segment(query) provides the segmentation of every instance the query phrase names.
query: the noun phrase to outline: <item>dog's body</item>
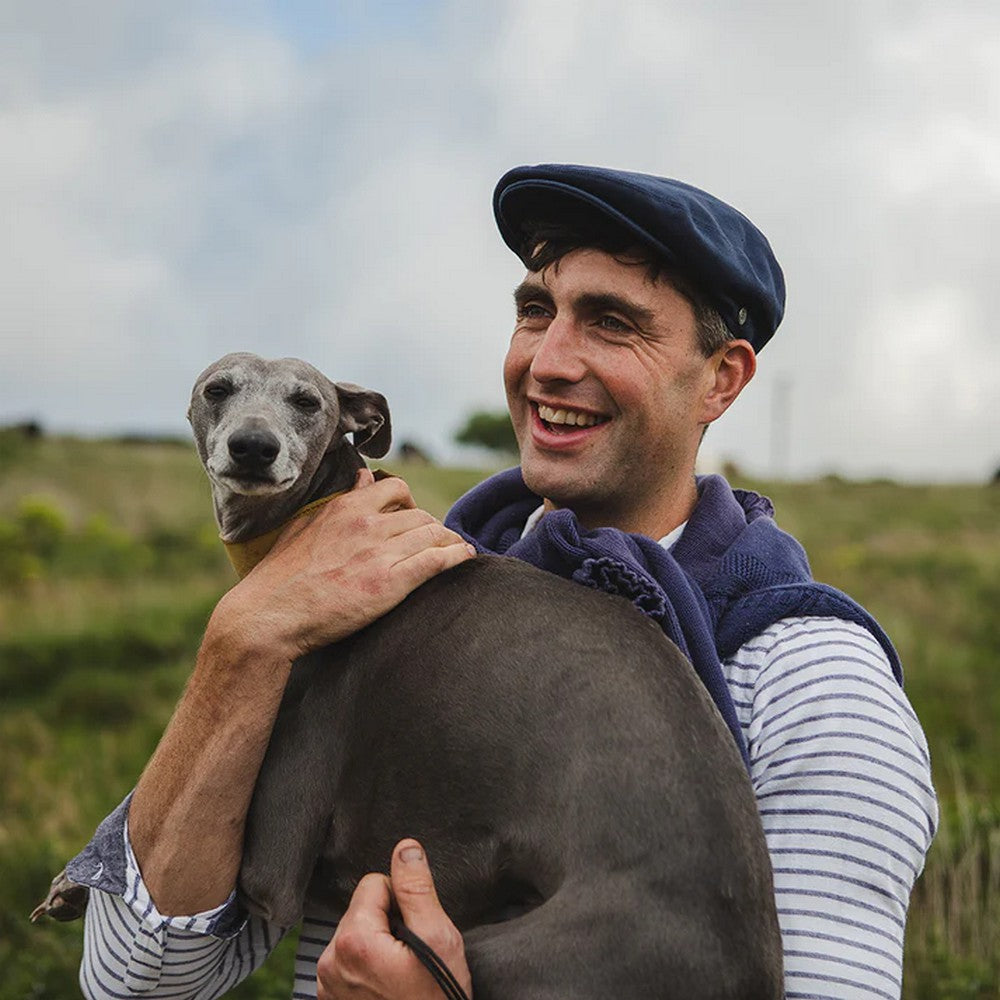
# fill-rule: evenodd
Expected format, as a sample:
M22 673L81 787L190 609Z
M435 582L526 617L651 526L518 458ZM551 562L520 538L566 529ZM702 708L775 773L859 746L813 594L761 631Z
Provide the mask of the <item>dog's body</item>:
M444 907L464 935L477 998L771 998L781 996L781 963L770 869L752 791L730 735L690 665L655 625L624 601L581 587L513 560L479 557L428 582L392 614L351 639L300 660L289 682L249 813L240 888L250 908L285 923L302 910L338 920L360 876L384 868L394 845L402 836L415 836L427 847Z
M478 557L429 581L393 612L349 639L306 656L294 665L249 812L239 890L250 910L286 925L308 911L337 920L362 874L384 868L393 846L403 836L415 836L428 848L443 905L464 935L478 1000L684 997L753 1000L782 996L782 963L769 860L751 786L732 739L691 666L656 626L622 599L600 594L513 560ZM223 539L238 542L272 530L300 506L352 483L361 462L345 433L367 454L383 455L388 446L388 414L381 396L331 382L303 362L231 354L205 371L196 384L189 416L210 478Z

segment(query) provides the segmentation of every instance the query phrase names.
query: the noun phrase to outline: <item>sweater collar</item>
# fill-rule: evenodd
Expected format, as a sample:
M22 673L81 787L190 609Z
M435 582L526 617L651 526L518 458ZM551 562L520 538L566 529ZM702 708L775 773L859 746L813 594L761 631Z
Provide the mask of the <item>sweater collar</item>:
M769 499L751 491L732 489L722 476L708 475L697 479L699 499L680 538L671 550L672 556L701 587L716 576L722 559L753 522L763 519L773 528L774 509ZM449 513L446 524L464 536L483 552L517 555L508 551L521 540L524 524L543 500L525 485L519 468L512 468L490 477L461 498ZM571 511L551 511L538 525L539 532L546 524L560 528L559 534L568 529L572 538L595 541L617 535L619 545L629 550L646 548L647 538L608 528L582 530Z

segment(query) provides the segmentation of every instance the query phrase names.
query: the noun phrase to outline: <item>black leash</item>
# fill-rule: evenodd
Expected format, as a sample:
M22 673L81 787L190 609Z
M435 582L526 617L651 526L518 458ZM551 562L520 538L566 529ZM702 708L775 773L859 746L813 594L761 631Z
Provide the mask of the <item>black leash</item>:
M418 936L407 927L398 913L394 911L390 915L390 928L392 935L407 945L432 976L447 1000L471 1000L439 956Z

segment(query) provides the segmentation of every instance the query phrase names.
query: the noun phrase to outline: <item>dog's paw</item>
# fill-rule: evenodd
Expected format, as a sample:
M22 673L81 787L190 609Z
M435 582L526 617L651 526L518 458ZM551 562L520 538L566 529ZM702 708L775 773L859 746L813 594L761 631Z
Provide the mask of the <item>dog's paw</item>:
M61 922L74 920L83 916L86 909L89 897L89 888L74 882L68 878L64 869L53 878L47 896L30 914L30 922L35 922L44 915Z

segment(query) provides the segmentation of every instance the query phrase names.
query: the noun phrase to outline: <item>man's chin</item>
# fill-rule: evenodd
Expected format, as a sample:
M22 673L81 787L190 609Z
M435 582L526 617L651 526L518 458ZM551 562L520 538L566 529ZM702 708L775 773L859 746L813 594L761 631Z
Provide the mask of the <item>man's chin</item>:
M548 497L550 491L553 487L558 490L559 478L552 470L546 469L544 464L534 460L529 456L522 455L520 465L522 477L529 490L542 497Z
M546 500L547 507L575 509L578 505L589 506L593 501L594 486L593 481L572 475L572 469L553 467L547 462L522 461L521 470L524 483L530 491Z

